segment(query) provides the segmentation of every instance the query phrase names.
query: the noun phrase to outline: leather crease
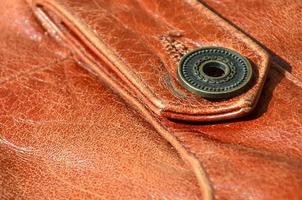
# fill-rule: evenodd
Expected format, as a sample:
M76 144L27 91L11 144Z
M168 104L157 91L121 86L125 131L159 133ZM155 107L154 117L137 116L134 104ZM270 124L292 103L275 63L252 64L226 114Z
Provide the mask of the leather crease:
M177 140L177 138L173 137L167 130L166 128L160 125L160 121L155 116L151 114L153 112L144 107L141 102L139 102L129 94L128 89L121 85L116 85L120 82L118 80L114 80L112 75L109 79L108 74L104 74L98 70L99 64L93 62L97 59L92 59L86 60L89 56L86 54L84 55L88 57L82 57L86 51L77 52L77 56L82 55L78 58L81 62L85 62L89 66L88 70L91 70L99 76L99 78L115 90L119 94L124 98L131 102L132 106L134 107L143 114L145 119L152 124L157 131L168 141L172 144L183 159L191 167L197 178L200 185L202 194L204 199L209 200L213 199L213 195L211 186L205 171L201 163L182 146ZM71 45L72 44L77 45L78 41L73 40L69 42L65 36L56 25L52 23L51 19L46 15L41 7L36 8L36 14L46 28L52 27L50 28L56 31L52 33L57 36L56 38ZM75 46L71 49L79 49L81 50L86 49L82 46ZM97 66L94 70L90 68L95 65Z
M290 78L290 71L284 73L275 59L270 63L270 56L264 48L236 27L196 0L169 0L165 1L155 0L138 0L108 1L98 0L87 2L82 0L72 1L28 0L40 22L58 41L73 52L76 60L87 70L94 74L142 115L177 151L196 176L203 199L209 200L214 199L298 199L302 197L301 188L302 182L301 169L302 147L301 106L299 96L302 87L298 82ZM177 61L163 46L161 38L173 28L176 43L191 49L201 46L223 46L240 52L252 62L255 75L253 85L247 92L237 97L221 102L212 102L197 97L182 89L178 84L175 72ZM224 7L210 1L218 9L227 12ZM299 75L300 70L295 68L294 73ZM171 92L175 86L178 92ZM163 85L163 80L170 80Z

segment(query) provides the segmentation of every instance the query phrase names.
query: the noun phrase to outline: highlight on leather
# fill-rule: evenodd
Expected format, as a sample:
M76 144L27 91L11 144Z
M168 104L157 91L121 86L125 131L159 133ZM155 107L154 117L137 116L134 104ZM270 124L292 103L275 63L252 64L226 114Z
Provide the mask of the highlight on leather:
M72 50L79 64L96 75L117 92L151 124L177 151L181 157L194 172L199 184L203 199L301 199L301 140L301 107L299 93L301 89L296 79L288 72L282 71L273 61L266 86L255 113L246 118L220 123L191 123L187 121L214 121L238 117L248 113L256 106L268 69L268 55L260 46L198 2L193 0L173 1L133 1L129 0L121 1L40 1L32 4L36 14L48 32L64 45ZM175 76L176 64L185 53L199 46L215 44L238 51L250 60L257 75L252 88L244 94L228 101L212 102L191 96L179 87ZM157 83L165 83L164 87Z
M209 10L193 1L156 1L152 2L146 1L134 1L124 2L128 10L121 9L121 3L113 1L44 1L29 1L34 7L37 15L51 34L65 42L75 53L77 58L86 69L105 78L114 80L118 87L129 92L151 111L161 117L184 121L215 121L241 117L251 112L257 103L268 69L269 58L266 52L249 38L226 22L221 19ZM188 51L200 47L213 45L232 49L247 57L252 63L255 76L250 88L240 96L220 101L213 101L205 99L193 94L182 87L177 77L178 58ZM177 16L166 15L166 8L177 6L184 11L181 15L181 20L175 20ZM101 62L107 67L99 68ZM190 17L195 15L195 21Z

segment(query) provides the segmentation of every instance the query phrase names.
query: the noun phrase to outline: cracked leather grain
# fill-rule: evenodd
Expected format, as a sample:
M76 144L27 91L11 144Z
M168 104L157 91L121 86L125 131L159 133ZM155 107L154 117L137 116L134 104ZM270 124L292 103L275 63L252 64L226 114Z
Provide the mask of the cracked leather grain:
M66 27L74 27L73 23L64 25L63 27L56 23L54 27L50 27L49 18L50 17L56 22L61 19L60 13L53 13L45 18L41 17L41 13L37 13L47 29L55 31L49 31L57 40L61 39L60 43L68 49L72 48L79 65L89 70L105 83L104 90L94 88L103 86L99 82L77 67L72 59L63 60L53 71L55 77L60 76L60 70L64 69L68 66L77 72L79 71L86 75L75 75L79 78L72 80L77 80L78 92L83 95L77 97L77 101L83 101L85 102L75 109L77 103L71 104L75 107L67 107L69 111L64 115L66 109L56 110L56 116L65 116L68 121L76 119L82 122L86 120L81 117L82 113L86 113L91 116L91 120L100 119L97 124L101 124L109 118L105 117L101 118L98 114L91 115L89 114L96 112L96 103L92 104L89 111L84 112L82 107L91 101L96 101L95 97L106 91L118 99L115 95L111 94L107 88L108 87L112 88L130 104L135 109L139 111L145 120L140 118L137 114L133 114L133 117L129 119L127 125L117 130L108 125L106 129L116 133L122 132L129 129L134 130L129 127L133 122L142 121L141 127L149 127L150 131L150 137L153 138L156 133L144 120L150 123L158 133L160 133L168 142L172 144L181 157L187 165L183 165L179 160L181 166L187 170L187 176L182 179L178 179L175 183L178 187L169 187L174 189L174 196L169 196L165 198L175 199L180 198L180 199L193 197L203 199L292 199L297 200L302 198L301 188L302 184L301 155L301 130L302 108L300 103L301 99L301 83L299 80L299 65L294 65L293 70L288 70L288 66L284 64L280 58L276 59L276 54L271 55L273 59L262 94L254 112L246 117L217 123L207 123L179 121L172 121L166 118L167 116L163 115L159 117L158 113L150 112L148 99L139 100L137 97L133 96L133 88L126 84L122 85L117 84L121 78L111 71L111 77L105 76L94 69L96 65L108 68L108 63L94 55L98 62L97 64L89 62L89 58L93 46L85 46L88 53L84 54L75 51L71 42L66 42L63 40L66 33L60 35L58 31L51 28L59 28L59 30L66 30ZM65 7L66 11L78 16L80 9L87 13L87 7L95 9L99 11L105 8L106 12L99 12L90 18L96 24L105 22L99 21L99 17L102 19L108 19L103 17L103 13L106 17L108 13L116 19L120 15L119 19L121 20L125 17L123 24L125 24L130 28L129 23L124 21L131 19L132 17L125 14L125 10L132 10L133 16L138 12L137 16L145 13L145 8L152 11L152 15L157 16L165 15L165 18L175 18L166 22L174 22L173 27L181 27L187 33L192 36L196 30L193 30L195 26L190 26L190 24L180 23L180 19L186 15L180 12L176 14L175 10L182 11L182 3L177 1L176 5L169 8L178 8L172 9L166 12L162 12L166 9L162 7L157 1L144 1L144 9L136 6L137 4L133 1L119 1L123 6L119 7L112 1L106 5L106 3L101 4L101 1L93 1L95 6L87 4L82 4L81 1L72 1L73 6L78 6L78 10L72 10L73 7ZM96 193L101 194L97 189L109 189L102 185L98 185L93 181L89 186L76 178L86 173L77 171L74 176L68 177L73 171L65 166L72 166L72 169L79 169L71 157L66 156L56 162L63 161L65 165L61 165L57 166L57 163L52 163L56 170L56 174L64 173L63 183L71 183L65 179L74 181L72 185L81 185L79 192L73 188L69 190L69 185L64 187L58 183L54 181L55 188L51 194L57 194L58 191L63 190L67 198L73 195L84 194L86 198L102 198L102 196L88 196ZM27 159L17 155L24 150L31 150L30 145L29 148L23 147L15 149L16 144L12 135L8 134L11 140L5 139L2 146L6 147L9 143L9 148L4 148L5 155L14 157L18 162L7 164L5 169L12 168L16 171L5 170L9 173L5 174L10 180L14 180L12 174L18 174L22 178L20 175L23 168L13 167L15 163L32 166L36 169L40 169L40 173L45 175L37 177L49 177L49 171L42 170L46 163L34 162L36 159ZM79 148L80 145L70 145L77 144L75 137L77 132L75 131L71 134L56 140L59 134L46 137L48 142L44 142L47 150L50 144L56 144L53 149L61 149L58 147L64 147L64 153L59 152L64 155L72 151L72 147L74 147L74 151L81 150L79 154L70 154L77 158L81 158L81 151L85 156L89 155L89 150L88 146L92 144L92 148L97 143L103 146L95 140L88 140L89 136L93 130L87 132L85 139L81 139L81 144L87 144ZM187 42L176 40L175 38L182 34L181 31L177 30L163 36L160 36L162 41L167 41L164 52L160 46L154 46L156 51L160 52L161 56L160 59L164 62L172 62L172 61L165 61L165 57L169 57L166 51L172 47L173 51L173 62L177 61L180 56L187 50L183 45L191 47L189 44L198 44L200 35L192 38ZM272 54L271 47L276 52L281 49L283 44L298 44L299 38L292 36L291 38L292 42L285 41L283 42L276 42L273 36L271 40L268 36L263 39L262 35L256 34L250 29L246 29L248 34L251 34L257 42L261 41L261 45ZM244 7L248 5L253 8L250 12L258 10L269 10L270 7L262 1L254 1L250 4L244 0L242 4L234 1L227 1L223 4L222 1L208 1L207 3L215 5L220 14L226 13L222 10L229 10L228 2L230 6L232 2L240 7ZM133 17L131 25L140 28L145 24L145 20L154 25L141 32L142 36L147 38L151 31L153 35L154 29L158 30L155 23L151 21L148 12L142 19L136 20L138 17ZM57 108L55 103L51 104L47 101L39 104L35 107L30 106L25 109L27 114L37 112L36 117L43 116L44 110ZM101 96L99 101L103 103L105 107L104 109L108 107L114 109L121 108L117 106L121 104L125 107L119 99L117 104L112 104L112 97L108 98ZM18 135L20 135L19 142L21 141L30 144L24 137L24 131L30 130L24 124L32 122L29 119L25 120L18 118L19 122L23 123L18 129L22 128ZM243 24L253 18L254 14L249 14L247 18L241 17L237 17L239 9L234 9L230 18L235 21L238 20ZM227 37L223 44L234 45L233 36L229 36L217 34L211 37L214 43L221 38ZM71 99L70 94L79 94L77 93L65 93L59 92L55 88L55 92L58 96L51 94L45 96L46 101L49 98L54 100L61 99L59 95L67 96L64 98ZM168 194L168 190L164 190L156 196L145 196L147 199L154 198L162 199L164 194ZM34 191L27 196L37 193L34 189L34 187L30 190L23 186L20 190L10 190L17 193L22 191ZM49 125L49 129L46 129L47 133L57 133L58 126ZM260 27L254 28L260 32L266 29L271 31L267 23L263 23ZM137 198L147 194L150 190L149 188L145 189L145 184L142 192L131 198ZM283 51L279 51L278 55L283 55L285 61L287 58L290 62L290 54ZM119 185L115 185L111 191L117 195L113 196L108 195L109 198L122 197L114 191L120 191L115 189ZM193 7L204 11L207 9L203 5L194 3ZM281 38L285 38L287 33L283 30L275 33ZM60 59L62 59L62 52L68 51L64 55L69 55L69 51L63 48L55 47L60 49L59 51ZM239 33L238 41L245 43L247 37ZM154 186L158 186L159 182L162 183L164 179L151 176L150 179L159 181ZM146 138L144 141L148 145L141 147L147 149L153 139ZM223 19L214 17L217 26L222 23L225 24ZM279 13L271 11L269 16L274 13L276 19L284 14L283 12ZM300 8L298 2L291 2L291 8ZM191 176L193 171L199 184L197 189L195 181ZM125 148L120 149L117 144L117 147L112 144L111 148L124 152ZM212 14L203 16L203 20L210 20L213 13L209 12ZM64 128L60 133L70 133L64 124ZM14 100L10 99L3 104L9 106ZM24 92L22 96L28 98L32 93ZM6 119L5 124L9 127L16 127L8 123L11 122ZM80 16L81 23L86 24L84 18L87 16ZM62 87L62 80L58 79L57 87ZM161 147L159 143L150 147L153 151L154 148ZM142 157L136 158L134 154L131 161L143 159ZM110 119L117 118L116 121L122 120L115 114ZM124 173L133 168L127 164L128 168L124 171L119 172ZM175 152L171 151L171 158L176 159ZM111 141L113 136L110 133L106 141ZM267 14L258 20L268 20ZM120 54L121 59L128 59L125 54ZM99 154L93 154L96 162L103 160L96 159ZM26 91L24 87L16 89L17 91ZM246 27L252 27L253 23L246 23ZM151 159L148 153L146 160L150 163ZM30 182L33 179L23 177L23 179ZM295 16L299 14L299 9L292 14ZM200 196L193 196L198 189ZM74 43L78 45L86 41L87 37L79 43ZM173 84L166 84L165 87L173 87ZM125 177L136 177L133 173ZM189 191L193 193L182 193L178 191ZM127 141L124 146L132 147ZM31 102L37 97L33 97L27 101ZM31 80L29 81L38 87L39 84L37 84ZM86 27L93 31L94 26ZM178 90L177 94L182 96L182 92ZM272 5L276 5L282 1L277 1ZM130 136L125 139L130 140L134 136ZM168 148L165 143L161 148ZM113 150L108 150L110 157ZM233 25L227 23L227 27L232 27ZM288 47L294 52L297 49ZM130 7L122 3L130 3ZM256 51L263 52L260 47ZM288 17L283 20L290 22ZM131 113L131 108L125 109ZM103 125L101 130L105 129L106 125ZM94 180L93 177L89 175L90 180ZM87 81L81 85L83 79ZM180 175L179 170L174 173ZM125 51L129 51L129 49L122 48ZM33 178L35 173L30 173ZM170 188L165 186L159 189L166 188ZM107 23L112 22L110 18ZM64 82L64 89L67 82ZM46 41L52 43L50 39ZM118 47L117 51L122 51ZM78 55L82 55L80 60ZM83 128L79 128L82 133ZM163 177L161 173L158 177ZM43 191L48 191L45 187ZM140 46L142 43L135 44ZM47 73L46 77L51 76ZM76 115L78 118L71 117ZM97 8L96 5L102 5ZM249 52L254 55L255 52ZM119 109L117 113L122 112ZM155 154L154 159L158 157ZM108 162L113 160L109 158ZM131 194L131 188L128 193ZM85 95L82 90L86 91ZM177 46L181 48L173 48ZM183 1L186 2L193 2L191 1ZM92 84L96 87L91 87ZM58 170L63 168L63 171ZM295 33L299 32L297 29ZM35 79L33 75L30 76ZM119 141L123 143L126 141ZM32 165L29 163L36 163ZM92 97L89 96L93 93ZM104 113L110 113L109 111ZM71 115L75 112L75 115ZM143 132L148 133L148 131Z
M37 15L43 23L55 36L60 38L77 52L81 59L91 63L90 66L95 65L93 71L98 71L109 76L117 76L118 82L131 92L133 96L137 96L153 112L160 116L180 120L203 121L214 121L246 115L253 109L259 97L268 69L269 60L265 51L243 34L222 20L208 9L199 5L194 1L154 1L130 1L92 1L88 3L84 1L31 1ZM177 51L181 55L183 45L189 50L199 47L214 45L234 49L246 56L253 64L255 79L252 88L247 92L235 98L215 103L192 94L182 87L177 80L176 67L178 63L170 56ZM104 69L97 67L100 57L108 67ZM175 47L167 51L167 41L174 41L171 45ZM183 10L180 12L170 14L173 10ZM88 61L89 57L95 56Z
M84 70L72 59L68 50L59 46L41 27L34 18L30 9L23 1L15 0L2 2L0 21L1 32L0 55L1 74L0 95L0 199L151 199L198 199L202 198L194 173L179 157L171 145L165 140L146 122L136 113L129 109L123 101L109 89Z
M302 67L302 49L301 30L302 22L301 18L302 14L302 4L300 1L290 0L278 1L268 0L264 1L254 0L243 0L239 2L234 0L221 1L209 0L202 1L222 16L229 20L235 25L255 39L265 48L269 51L273 60L281 65L281 67L285 69L298 79L301 80L302 74L301 65Z
M146 120L150 122L179 152L182 157L192 168L196 175L204 199L301 199L301 167L300 154L301 150L299 128L301 124L301 112L299 94L300 87L299 82L289 73L283 70L279 64L273 62L261 99L254 113L245 118L225 122L208 124L200 123L173 122L163 117L159 118L148 109L147 102L138 100L131 93L131 87L121 87L116 83L120 79L107 78L100 73L96 73L131 104L142 113ZM73 15L80 16L81 23L88 24L87 28L92 27L96 28L104 22L101 15L94 15L94 21L88 21L79 8L90 6L79 2L66 3L62 4L64 8L58 13L53 13L43 18L36 12L42 22L54 23L55 27L59 29L56 33L62 38L70 33L63 32L65 27L60 27L60 20L67 16L64 9ZM195 35L194 26L187 25L179 21L182 17L186 19L186 14L179 12L172 14L158 2L144 1L144 5L157 16L160 12L176 27L182 27L187 35L192 35L191 41L198 43L200 35ZM196 2L186 1L193 4L186 4L206 13L202 18L206 23L215 14L205 12L206 8ZM235 44L239 41L245 43L247 40L246 36L240 35L236 39L223 35L226 44ZM232 25L226 24L222 18L215 18L216 26L223 24L225 29L229 30ZM214 41L220 41L220 34L215 34L209 29L210 38ZM177 10L185 10L183 2L179 2L171 7ZM93 70L95 65L84 60L82 55L83 60L87 62L86 68ZM67 27L77 26L78 21L71 21L76 24L67 24ZM113 13L117 12L111 3L109 7ZM95 8L102 10L108 6L100 4L102 6ZM255 51L249 53L262 52L260 47ZM45 3L45 8L52 7ZM107 38L104 33L100 38ZM105 22L110 24L111 18ZM51 22L46 21L51 18ZM232 34L237 33L233 30ZM185 154L184 151L190 155Z

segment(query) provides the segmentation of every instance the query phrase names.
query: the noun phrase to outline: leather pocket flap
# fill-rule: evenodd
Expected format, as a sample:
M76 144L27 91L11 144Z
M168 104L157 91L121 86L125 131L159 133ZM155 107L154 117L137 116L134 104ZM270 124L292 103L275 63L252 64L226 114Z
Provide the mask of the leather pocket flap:
M214 121L243 116L251 111L256 104L268 71L269 57L263 49L249 38L197 1L191 0L145 1L141 0L135 1L131 0L117 1L57 1L37 0L32 3L39 19L43 21L44 26L56 37L74 51L77 58L84 67L110 81L109 85L115 89L122 91L137 98L141 103L158 116L176 120L197 121ZM211 101L191 93L180 84L177 75L177 69L180 59L191 50L208 46L217 46L231 49L243 55L251 62L254 73L252 85L246 92L233 98L216 101Z

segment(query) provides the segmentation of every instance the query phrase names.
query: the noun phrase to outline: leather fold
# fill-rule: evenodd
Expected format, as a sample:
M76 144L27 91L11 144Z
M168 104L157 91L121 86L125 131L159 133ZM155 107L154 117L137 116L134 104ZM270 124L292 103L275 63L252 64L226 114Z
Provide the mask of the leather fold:
M221 19L209 10L194 1L134 1L129 0L124 2L108 1L30 1L37 15L49 31L55 37L59 38L75 52L79 60L89 70L113 80L121 88L127 91L156 115L170 119L185 121L214 121L240 117L251 112L257 103L268 70L269 58L266 52L249 38ZM232 49L247 57L253 65L254 75L254 82L247 92L237 97L215 102L205 99L191 93L181 86L177 77L177 69L180 58L191 50L207 46L220 46ZM171 8L181 11L174 14Z
M35 0L29 2L41 23L53 37L72 51L79 64L97 76L130 104L169 142L173 145L181 157L193 170L198 181L203 199L302 199L301 187L302 179L301 163L302 153L301 122L302 116L300 100L301 87L289 72L284 71L276 62L270 63L269 55L254 41L199 2L191 0L162 1L158 0L88 1ZM237 97L219 102L211 102L191 94L179 85L176 75L177 64L182 56L192 49L203 46L222 46L239 52L251 61L255 74L253 86L245 93ZM247 114L249 116L218 123L212 123L215 121L241 117Z

